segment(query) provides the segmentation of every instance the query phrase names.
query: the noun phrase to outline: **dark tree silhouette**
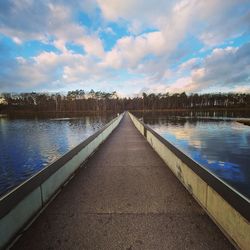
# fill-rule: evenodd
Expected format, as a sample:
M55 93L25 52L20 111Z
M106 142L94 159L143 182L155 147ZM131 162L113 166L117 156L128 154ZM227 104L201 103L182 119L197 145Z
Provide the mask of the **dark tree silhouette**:
M234 108L250 108L250 93L221 93L199 94L196 93L187 95L185 92L181 93L161 93L157 94L153 93L142 93L141 97L127 98L119 98L117 92L105 92L92 90L88 92L81 90L70 91L65 95L58 93L20 93L2 93L0 96L0 111L46 112L105 112L109 111L116 112L121 112L125 110L154 110L189 109L210 109L221 108L225 109Z

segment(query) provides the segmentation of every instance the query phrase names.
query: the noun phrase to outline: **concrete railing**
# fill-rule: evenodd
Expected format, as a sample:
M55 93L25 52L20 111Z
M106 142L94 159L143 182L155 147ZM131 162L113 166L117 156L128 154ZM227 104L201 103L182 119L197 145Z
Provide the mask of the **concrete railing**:
M48 166L2 197L0 199L0 250L7 246L22 230L29 223L33 220L46 205L60 190L63 185L73 176L75 171L80 167L83 166L84 161L88 158L119 124L123 116L123 114L114 119L94 134L74 148L53 163Z
M171 170L186 188L193 196L222 231L237 248L244 249L250 249L250 204L248 199L244 197L210 172L187 156L170 143L164 139L149 127L139 120L133 115L130 112L129 114L135 126L146 139Z

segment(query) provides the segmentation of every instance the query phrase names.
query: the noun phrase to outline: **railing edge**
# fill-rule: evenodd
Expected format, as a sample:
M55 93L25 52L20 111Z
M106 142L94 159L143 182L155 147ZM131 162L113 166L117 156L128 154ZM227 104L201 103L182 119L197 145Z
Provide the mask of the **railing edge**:
M18 186L0 198L0 249L4 248L27 223L44 207L49 200L43 201L42 186L48 179L54 175L61 169L65 167L65 165L73 159L85 149L101 135L110 128L107 135L100 139L100 142L95 143L95 144L87 154L87 156L83 160L76 168L77 169L85 162L87 158L91 156L94 151L107 139L112 132L119 124L123 118L124 113L122 113L92 135L52 163ZM12 223L24 214L26 214L24 209L28 208L27 213L27 218L21 219L23 222L16 221L17 223L22 224L19 228L11 229L9 224ZM58 191L76 170L73 170L54 192L50 194L50 198ZM23 213L18 216L18 212L15 212L15 210ZM34 208L32 206L29 201L32 201ZM34 192L37 194L34 196Z
M129 114L135 126L150 144L167 165L166 159L156 148L157 147L152 140L152 135L168 150L178 158L181 165L182 163L204 182L206 199L205 202L199 199L200 197L194 194L192 190L178 175L178 171L173 170L173 168L177 169L183 166L177 166L172 167L168 166L189 192L190 192L211 218L219 227L222 231L236 247L243 248L250 245L250 226L249 222L250 218L250 205L249 200L227 185L201 166L170 143L132 114L130 112ZM216 210L214 204L207 204L215 202L212 200L216 198L216 202L220 201L221 205L230 210L231 216L233 215L234 223L236 223L240 232L237 230L233 229L229 232L228 228L220 217L226 216L222 214L226 211L220 211L220 208ZM244 236L244 240L240 239Z

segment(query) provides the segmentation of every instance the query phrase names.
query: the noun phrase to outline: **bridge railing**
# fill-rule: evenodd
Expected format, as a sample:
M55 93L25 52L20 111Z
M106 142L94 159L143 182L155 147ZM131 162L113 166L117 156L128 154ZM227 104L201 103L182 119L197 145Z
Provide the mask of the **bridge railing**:
M49 201L53 199L63 186L74 174L80 167L82 167L87 159L110 134L119 124L124 114L122 114L111 121L98 131L54 162L46 167L2 197L0 197L0 249L4 248L17 234L21 232L23 228L35 218L43 208L47 205Z
M194 161L173 145L163 138L148 126L138 119L130 113L129 114L135 126L146 139L171 170L202 207L223 232L235 246L241 249L250 249L250 200L243 196L209 171Z

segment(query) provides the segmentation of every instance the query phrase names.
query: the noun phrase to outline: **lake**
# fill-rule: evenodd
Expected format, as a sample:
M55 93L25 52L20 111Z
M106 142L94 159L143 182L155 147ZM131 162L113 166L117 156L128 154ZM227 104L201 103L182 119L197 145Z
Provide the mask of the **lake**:
M2 195L36 173L49 164L53 162L74 147L108 123L114 116L113 114L99 116L95 115L72 117L69 116L57 117L53 115L40 117L35 116L27 117L18 116L18 117L0 115L0 195Z
M224 111L218 112L211 111L207 112L186 112L169 112L135 113L136 116L143 119L146 124L147 124L164 138L174 145L195 161L209 170L247 198L250 198L250 127L239 123L235 121L234 117L250 117L247 112L241 113ZM52 115L24 117L22 116L0 116L0 195L4 194L57 159L91 135L111 120L115 115L91 115L72 117L72 115L67 114L59 116Z
M250 199L250 127L242 124L233 119L234 115L228 117L224 114L220 114L217 116L212 113L210 114L192 113L155 113L135 114L140 118L154 130L167 140L195 161L206 168L247 198ZM238 113L237 117L249 117L246 115L239 115Z

